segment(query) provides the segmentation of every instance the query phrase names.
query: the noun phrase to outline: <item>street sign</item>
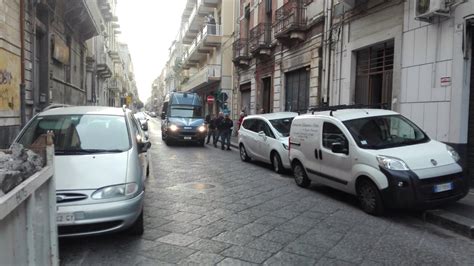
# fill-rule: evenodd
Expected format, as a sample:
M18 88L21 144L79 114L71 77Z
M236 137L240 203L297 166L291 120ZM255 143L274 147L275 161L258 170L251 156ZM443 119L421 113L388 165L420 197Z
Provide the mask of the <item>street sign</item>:
M213 103L215 99L214 100L214 96L210 95L208 96L207 97L207 103L209 104Z
M126 98L126 102L127 106L130 106L132 103L132 97L131 96L127 96Z

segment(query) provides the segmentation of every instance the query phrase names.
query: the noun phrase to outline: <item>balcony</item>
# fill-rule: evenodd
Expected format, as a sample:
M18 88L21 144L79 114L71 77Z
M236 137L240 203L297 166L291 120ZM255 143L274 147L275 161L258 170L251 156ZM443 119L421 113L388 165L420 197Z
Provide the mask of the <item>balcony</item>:
M267 23L261 23L256 26L250 30L249 36L249 51L255 56L267 56L271 55L271 32L272 34L271 28L271 24Z
M97 4L98 4L100 11L105 22L112 22L114 17L112 11L112 6L110 0L98 0Z
M107 53L103 52L98 56L97 63L97 73L100 77L105 78L111 78L114 70L113 63L110 57Z
M205 17L213 12L213 9L217 7L220 0L197 0L197 2L194 6L191 12L187 21L183 26L183 30L182 35L183 37L182 42L185 44L191 44L193 40L197 35L205 21L204 22Z
M207 65L195 74L189 77L187 82L183 83L182 87L182 91L195 91L206 86L220 81L221 79L221 64L211 64Z
M101 31L100 27L101 23L101 19L102 15L99 6L96 1L90 0L70 0L66 2L66 8L64 16L68 22L73 28L74 31L78 33L81 38L81 40L85 41L93 37L98 35Z
M249 48L248 42L247 39L239 38L233 44L233 61L236 66L243 67L248 67L250 63Z
M283 42L293 39L304 40L305 36L304 31L306 28L306 9L304 6L304 0L291 0L279 8L275 11L276 19L274 26L274 34L275 38Z
M198 34L189 47L185 53L183 64L187 67L196 63L206 58L206 55L211 53L214 47L217 47L221 45L222 35L222 29L221 25L211 24L206 24Z
M113 62L120 63L121 61L120 55L118 51L114 50L109 50L108 53L111 58L112 58Z
M108 80L108 84L107 88L112 91L115 92L121 92L123 87L122 82L121 80L116 77L115 77Z

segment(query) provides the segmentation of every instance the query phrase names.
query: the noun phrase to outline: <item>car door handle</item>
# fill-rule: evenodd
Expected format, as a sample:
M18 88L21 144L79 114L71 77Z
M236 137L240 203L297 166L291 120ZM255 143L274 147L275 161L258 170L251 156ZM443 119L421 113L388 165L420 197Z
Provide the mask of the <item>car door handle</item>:
M319 158L318 154L318 150L316 148L314 151L315 158L318 160Z
M319 153L319 159L322 160L323 160L322 154L322 150L320 148Z

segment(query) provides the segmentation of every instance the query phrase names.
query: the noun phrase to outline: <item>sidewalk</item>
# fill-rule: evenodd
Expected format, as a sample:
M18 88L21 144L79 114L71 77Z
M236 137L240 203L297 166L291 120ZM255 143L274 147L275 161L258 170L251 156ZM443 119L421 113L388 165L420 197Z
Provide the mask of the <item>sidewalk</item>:
M461 200L457 202L435 210L428 210L423 213L423 219L428 222L430 222L450 230L454 231L463 235L467 237L474 238L474 188L471 188L467 196Z

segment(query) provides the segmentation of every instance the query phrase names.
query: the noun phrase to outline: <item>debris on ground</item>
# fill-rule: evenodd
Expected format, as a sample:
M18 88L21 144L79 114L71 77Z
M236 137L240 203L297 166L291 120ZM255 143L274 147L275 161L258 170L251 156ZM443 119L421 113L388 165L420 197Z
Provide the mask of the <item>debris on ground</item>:
M7 193L17 186L26 179L42 169L43 165L43 160L41 156L30 150L24 148L23 145L15 143L11 146L11 150L5 151L4 152L0 151L0 197Z

